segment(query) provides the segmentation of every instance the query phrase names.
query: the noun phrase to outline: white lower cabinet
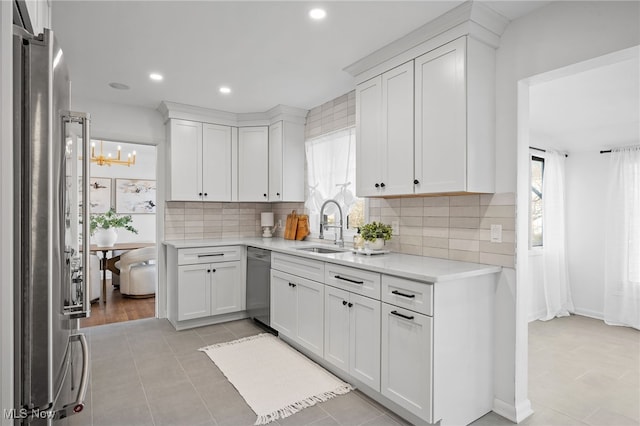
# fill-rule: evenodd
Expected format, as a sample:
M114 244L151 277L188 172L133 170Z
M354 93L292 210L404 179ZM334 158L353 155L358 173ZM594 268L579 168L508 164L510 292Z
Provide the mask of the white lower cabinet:
M243 309L242 299L243 295L241 283L241 267L239 261L207 264L185 265L178 267L178 321L186 320L239 311Z
M376 391L380 391L380 301L372 299L330 286L325 286L324 336L324 359L367 385Z
M432 336L433 332L433 318L397 307L386 303L382 303L381 376L381 394L421 418L433 423L433 412L432 408L433 400L432 362L433 344Z
M323 328L324 284L306 279L284 272L271 269L271 326L281 334L293 340L316 355L323 356Z

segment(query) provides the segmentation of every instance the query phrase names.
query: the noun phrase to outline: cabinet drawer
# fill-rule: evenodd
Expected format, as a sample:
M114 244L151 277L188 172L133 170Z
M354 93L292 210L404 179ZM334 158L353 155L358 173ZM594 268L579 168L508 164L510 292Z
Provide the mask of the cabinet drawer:
M272 252L271 264L271 268L284 272L308 279L320 282L323 282L324 278L324 262L312 260L301 257Z
M405 279L387 275L382 275L382 301L397 306L430 316L433 316L433 284L420 282Z
M181 265L191 264L214 263L221 262L236 261L241 259L241 247L237 246L220 246L218 247L195 248L181 249L178 250L178 264Z
M381 283L380 274L355 268L327 263L325 266L325 278L324 282L329 285L378 300L380 300L380 289Z

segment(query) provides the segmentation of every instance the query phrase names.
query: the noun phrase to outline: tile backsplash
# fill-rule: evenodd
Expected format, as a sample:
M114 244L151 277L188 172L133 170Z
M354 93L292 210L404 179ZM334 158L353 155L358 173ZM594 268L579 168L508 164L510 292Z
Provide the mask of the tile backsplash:
M399 232L387 243L387 248L394 252L495 265L514 267L515 257L515 193L410 198L369 199L369 221L381 221L388 224L397 223ZM165 212L165 240L174 240L237 237L257 237L261 235L260 212L272 210L276 224L280 220L283 225L275 230L275 237L282 237L287 215L294 209L300 214L305 213L304 203L222 203L200 202L167 202ZM493 244L490 240L491 224L502 225L502 242Z
M514 267L515 255L515 193L408 198L370 199L369 204L369 221L381 221L388 224L398 223L399 232L387 243L387 247L395 252L510 267ZM502 243L491 243L490 232L491 224L502 225Z

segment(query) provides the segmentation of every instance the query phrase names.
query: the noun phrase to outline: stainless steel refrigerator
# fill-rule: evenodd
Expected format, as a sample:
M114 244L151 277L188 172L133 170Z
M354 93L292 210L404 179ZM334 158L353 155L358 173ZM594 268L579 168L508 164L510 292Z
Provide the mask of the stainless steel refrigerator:
M11 413L17 424L64 424L69 415L82 411L88 382L89 366L89 353L85 336L78 331L80 318L88 316L90 307L87 290L89 249L88 228L87 202L89 166L85 156L80 167L78 160L89 144L89 115L69 112L70 82L64 56L51 31L35 36L14 24L13 48L14 60L14 226L15 360L15 406Z

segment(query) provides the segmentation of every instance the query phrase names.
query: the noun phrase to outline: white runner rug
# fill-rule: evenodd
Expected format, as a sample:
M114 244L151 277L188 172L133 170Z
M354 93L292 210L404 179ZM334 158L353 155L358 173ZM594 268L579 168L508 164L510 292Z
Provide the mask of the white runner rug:
M266 333L225 343L208 346L200 349L210 357L257 415L256 425L263 425L280 418L285 418L305 408L349 392L353 387L337 378L274 336Z

